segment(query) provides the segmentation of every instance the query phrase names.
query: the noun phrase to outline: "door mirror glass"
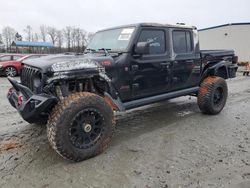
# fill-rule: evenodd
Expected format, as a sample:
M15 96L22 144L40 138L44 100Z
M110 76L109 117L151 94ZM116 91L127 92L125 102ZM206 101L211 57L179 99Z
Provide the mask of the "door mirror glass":
M150 48L150 43L146 42L138 42L135 47L135 53L140 55L144 55L149 54L150 51L149 46Z

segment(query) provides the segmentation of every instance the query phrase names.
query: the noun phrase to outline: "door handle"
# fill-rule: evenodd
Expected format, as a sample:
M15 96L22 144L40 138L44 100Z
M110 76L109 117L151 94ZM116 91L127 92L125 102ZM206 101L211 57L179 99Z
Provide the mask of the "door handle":
M168 70L171 65L171 63L169 62L163 62L165 63L160 63L160 64L162 68L162 70Z
M139 65L132 65L131 68L132 71L136 71L139 70Z
M186 60L186 63L194 63L194 60Z
M165 62L167 63L162 63L159 65L164 66L170 66L172 64L169 62Z

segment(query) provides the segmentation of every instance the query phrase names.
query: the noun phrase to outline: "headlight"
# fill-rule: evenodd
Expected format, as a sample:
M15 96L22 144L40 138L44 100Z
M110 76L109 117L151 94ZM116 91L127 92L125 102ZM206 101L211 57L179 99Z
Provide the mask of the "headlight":
M4 65L0 65L0 68L4 67L2 66Z
M65 71L74 70L83 69L88 68L86 69L92 68L96 68L100 67L99 63L96 61L88 59L84 59L82 60L75 60L60 62L53 64L51 68L53 72Z

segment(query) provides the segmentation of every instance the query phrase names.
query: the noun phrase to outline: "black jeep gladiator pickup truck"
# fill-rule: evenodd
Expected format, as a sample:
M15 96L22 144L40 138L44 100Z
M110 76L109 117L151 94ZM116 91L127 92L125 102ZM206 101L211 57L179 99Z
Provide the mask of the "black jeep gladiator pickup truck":
M130 25L103 30L96 33L85 51L82 55L54 55L32 60L23 64L20 83L12 78L8 78L13 86L9 91L7 96L11 105L16 108L25 121L32 123L42 123L47 124L47 133L50 144L62 157L76 161L80 161L94 156L105 150L109 144L114 130L114 111L122 111L185 95L197 96L198 106L203 113L215 115L219 113L223 108L226 102L228 93L226 79L235 77L237 69L237 57L232 50L222 50L200 51L199 46L198 33L196 28L183 25L169 25L145 23Z

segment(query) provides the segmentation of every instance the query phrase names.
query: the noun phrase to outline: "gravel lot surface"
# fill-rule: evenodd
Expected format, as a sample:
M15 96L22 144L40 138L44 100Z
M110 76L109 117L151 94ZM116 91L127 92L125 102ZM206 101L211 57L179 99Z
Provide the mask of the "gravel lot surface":
M250 188L250 77L244 77L240 75L236 79L228 80L229 94L227 104L223 111L217 116L210 116L201 114L196 103L196 98L184 97L122 113L117 114L117 125L116 132L111 145L104 153L94 158L78 163L73 163L63 159L54 152L49 145L46 136L46 127L30 124L22 120L16 110L9 105L6 96L9 85L5 77L0 77L0 187L74 187L129 187L156 188L161 187L165 188L200 187L223 187Z

